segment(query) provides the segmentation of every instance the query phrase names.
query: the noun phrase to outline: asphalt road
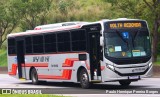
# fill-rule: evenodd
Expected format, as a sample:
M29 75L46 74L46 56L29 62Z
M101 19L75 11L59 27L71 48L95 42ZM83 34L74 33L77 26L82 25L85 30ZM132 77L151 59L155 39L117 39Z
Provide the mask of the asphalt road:
M139 93L133 94L128 93L123 93L126 90L132 90L133 92L134 88L136 91L149 89L149 90L154 91L156 91L153 89L158 89L159 91L160 92L160 78L146 78L141 80L137 82L132 82L130 86L128 87L124 87L120 86L118 82L109 82L97 84L95 84L89 89L82 89L78 83L65 83L47 82L47 83L45 82L39 85L34 85L30 82L32 81L22 81L9 76L10 75L4 74L0 74L0 87L1 89L6 88L26 89L41 89L42 91L42 93L50 93L62 95L72 96L85 97L85 96L90 97L100 97L98 96L103 97L107 97L105 96L109 95L109 97L129 97L144 97L148 96L155 97L160 97L160 93L159 94L151 94L153 93L147 94L143 93L137 94ZM113 93L114 90L117 91L122 91L122 93L123 94L119 94ZM106 93L106 91L111 91L112 93Z

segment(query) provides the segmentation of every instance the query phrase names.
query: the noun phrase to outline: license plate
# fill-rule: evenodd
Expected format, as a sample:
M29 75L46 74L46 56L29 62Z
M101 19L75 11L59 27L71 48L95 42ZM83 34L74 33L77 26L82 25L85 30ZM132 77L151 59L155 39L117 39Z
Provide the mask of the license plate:
M129 76L129 79L139 79L139 76Z

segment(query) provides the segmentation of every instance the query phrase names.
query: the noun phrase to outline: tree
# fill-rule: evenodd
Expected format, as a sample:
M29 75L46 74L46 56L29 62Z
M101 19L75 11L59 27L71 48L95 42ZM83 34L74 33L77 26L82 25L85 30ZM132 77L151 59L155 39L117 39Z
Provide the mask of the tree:
M158 46L159 38L158 39L159 34L158 36L158 30L160 26L160 0L152 0L146 1L148 0L143 0L147 7L149 8L150 12L152 12L151 19L153 19L152 24L153 22L152 33L152 50L153 56L152 54L153 58L152 56L153 59L153 62L157 61Z
M1 4L0 9L0 47L1 49L2 45L6 39L8 34L9 34L15 29L18 24L19 20L18 17L19 17L16 12L16 9L15 11L11 3L9 2L7 2L7 3L2 0L1 2L0 0L0 6Z
M158 32L158 31L160 24L160 0L142 0L144 1L138 0L120 0L122 1L116 0L103 0L106 1L110 3L111 3L114 8L114 10L116 9L121 10L119 11L123 13L119 15L122 16L131 18L135 18L146 19L149 23L150 25L149 26L151 29L152 45L152 58L153 62L157 61L158 45L159 40L158 35L159 37Z
M52 11L53 13L53 11L57 14L53 14L54 19L52 20L55 22L63 22L67 21L72 17L69 16L69 12L70 12L74 11L71 9L75 9L75 5L76 1L74 0L58 0L54 2L54 7Z
M141 2L140 0L120 0L122 1L118 0L102 0L110 3L111 3L112 7L112 10L116 12L117 13L116 16L119 17L135 18L140 18L143 12L142 13L143 9L144 8L139 9L139 4L140 6Z
M23 31L30 29L34 29L35 26L45 24L47 22L47 18L49 11L49 9L52 3L52 0L16 0L16 1L14 0L15 5L19 11L18 15L19 14L23 16L21 21L21 25L20 25Z

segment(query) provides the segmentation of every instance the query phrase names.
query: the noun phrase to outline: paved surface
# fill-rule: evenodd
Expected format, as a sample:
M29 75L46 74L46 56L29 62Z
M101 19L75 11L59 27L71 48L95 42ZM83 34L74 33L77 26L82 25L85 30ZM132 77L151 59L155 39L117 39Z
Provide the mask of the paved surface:
M40 85L32 85L31 81L22 81L9 76L10 75L4 74L0 74L0 88L26 88L30 89L33 88L37 88L35 89L41 88L45 90L49 91L53 93L60 94L61 96L61 94L69 96L87 97L97 97L95 96L106 97L108 95L109 95L109 97L129 97L144 97L148 96L155 97L160 97L160 94L106 94L106 90L117 90L134 89L141 89L160 88L160 78L147 78L140 80L141 81L130 83L132 84L128 87L124 87L120 86L118 82L110 82L98 84L94 84L91 88L92 89L82 89L78 83L63 83L49 82L45 83L45 82Z

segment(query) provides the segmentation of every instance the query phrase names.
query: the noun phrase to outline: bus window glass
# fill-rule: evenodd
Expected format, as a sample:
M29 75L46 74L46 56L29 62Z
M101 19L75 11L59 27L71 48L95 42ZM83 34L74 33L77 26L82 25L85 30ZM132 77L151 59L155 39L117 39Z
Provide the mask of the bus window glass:
M86 35L85 30L76 30L71 32L72 40L72 51L85 51L86 49Z
M133 40L133 44L134 50L132 50L133 56L134 57L138 56L138 55L136 55L136 53L138 53L139 53L139 57L140 56L145 56L150 54L151 53L150 50L150 42L149 33L147 33L144 31L139 31L141 32L137 32L137 33ZM138 52L139 51L136 52L137 49L138 50L140 51ZM135 53L135 55L133 54Z
M32 38L30 37L25 37L25 50L26 54L31 53L32 53Z
M33 36L33 53L43 53L44 49L43 51L43 36L41 35L36 35L38 36Z
M15 39L14 38L10 38L9 40L8 38L8 54L15 54L16 52L15 43Z
M56 34L46 34L45 36L44 34L45 46L45 52L48 53L52 52L56 52Z
M57 36L58 40L57 38L58 42L57 40L58 46L58 51L60 52L64 52L72 50L70 48L70 33L68 32L64 33L57 33Z
M126 32L126 29L120 29L122 30L118 29L120 30L111 30L106 33L105 34L105 54L110 57L121 58L137 57L148 56L150 55L151 51L150 45L149 32L146 30L127 30Z

